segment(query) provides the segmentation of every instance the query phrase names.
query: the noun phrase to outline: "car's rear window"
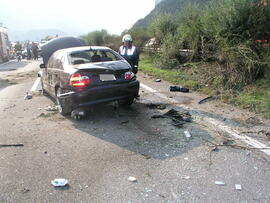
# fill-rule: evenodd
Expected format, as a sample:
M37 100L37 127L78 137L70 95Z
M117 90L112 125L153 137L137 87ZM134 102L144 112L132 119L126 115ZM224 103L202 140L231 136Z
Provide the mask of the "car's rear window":
M70 60L71 64L75 65L76 64L93 63L98 62L115 61L120 60L122 59L110 50L83 50L85 51L80 51L72 52L70 55Z

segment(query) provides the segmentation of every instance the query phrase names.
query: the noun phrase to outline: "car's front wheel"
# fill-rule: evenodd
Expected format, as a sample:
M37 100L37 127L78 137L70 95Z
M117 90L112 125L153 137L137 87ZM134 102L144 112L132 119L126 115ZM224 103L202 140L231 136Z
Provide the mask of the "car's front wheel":
M63 115L65 115L70 114L72 110L70 106L69 107L68 103L66 99L60 99L60 96L58 96L62 94L62 90L61 88L57 88L56 93L56 101L58 112Z

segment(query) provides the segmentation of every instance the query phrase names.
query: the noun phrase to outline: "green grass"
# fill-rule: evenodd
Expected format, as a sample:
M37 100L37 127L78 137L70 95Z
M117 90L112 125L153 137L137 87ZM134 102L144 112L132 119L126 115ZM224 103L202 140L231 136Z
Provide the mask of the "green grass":
M226 102L231 103L245 109L248 109L260 114L266 118L270 118L270 80L266 80L270 77L270 72L267 77L264 79L257 80L255 84L247 86L241 91L237 91L227 90L221 91L221 99ZM210 95L217 91L216 87L219 87L220 84L215 84L212 86L207 86L207 87L203 84L203 80L196 80L193 78L200 78L200 72L198 71L195 76L190 74L190 71L184 71L188 69L181 70L177 69L161 69L156 67L150 57L145 56L147 55L142 55L140 62L140 70L148 74L167 81L172 83L176 85L181 85L204 93ZM192 64L187 64L188 67L196 69L196 65ZM217 79L214 83L218 83ZM220 91L220 89L217 90Z
M259 113L261 113L264 117L269 118L270 118L270 81L266 79L260 79L252 86L246 87L241 93L240 91L238 95L235 99L235 103L244 108L247 108Z
M156 77L167 81L172 83L176 85L181 85L189 88L196 89L198 88L198 83L194 80L192 80L190 76L186 74L182 71L174 69L161 69L156 67L151 59L145 55L142 55L140 61L140 70L144 71L143 72Z

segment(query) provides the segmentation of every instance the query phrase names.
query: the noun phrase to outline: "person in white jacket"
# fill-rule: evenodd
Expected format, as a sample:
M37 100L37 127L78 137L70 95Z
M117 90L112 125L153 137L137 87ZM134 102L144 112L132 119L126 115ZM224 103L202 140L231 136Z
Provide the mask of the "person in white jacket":
M138 49L133 45L132 44L133 41L131 35L129 34L127 34L123 36L122 40L123 44L119 49L119 54L123 57L128 61L132 68L132 72L136 74L138 71L139 53Z

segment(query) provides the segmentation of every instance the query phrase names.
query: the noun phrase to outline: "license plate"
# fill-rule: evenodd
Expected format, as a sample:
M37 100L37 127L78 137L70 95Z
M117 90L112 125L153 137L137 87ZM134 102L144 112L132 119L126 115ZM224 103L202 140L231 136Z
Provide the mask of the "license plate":
M116 80L115 76L112 74L100 74L100 80L103 81L111 81Z

